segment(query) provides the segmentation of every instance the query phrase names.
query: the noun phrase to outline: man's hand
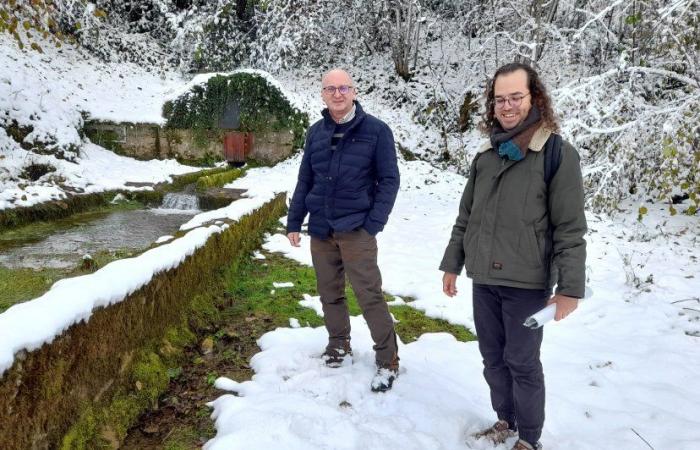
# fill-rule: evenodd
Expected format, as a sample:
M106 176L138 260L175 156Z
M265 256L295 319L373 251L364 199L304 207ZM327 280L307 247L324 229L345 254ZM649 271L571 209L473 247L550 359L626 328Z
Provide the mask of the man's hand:
M287 234L288 239L291 245L295 247L300 247L300 243L301 239L300 234L299 232L291 232Z
M456 274L445 272L443 276L443 292L449 297L454 297L457 293L456 282L458 275Z
M551 297L548 302L547 305L554 303L556 304L555 321L558 321L565 318L570 314L576 309L578 305L579 299L559 294L556 294Z

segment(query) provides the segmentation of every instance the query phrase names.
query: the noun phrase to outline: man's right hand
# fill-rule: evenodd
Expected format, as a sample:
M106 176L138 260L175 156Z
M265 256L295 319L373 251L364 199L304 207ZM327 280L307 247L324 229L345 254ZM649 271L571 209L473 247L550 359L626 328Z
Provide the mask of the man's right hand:
M456 282L458 275L456 274L445 272L443 276L443 291L446 295L450 297L454 297L457 293Z
M300 242L301 238L299 232L291 232L287 234L288 239L291 245L295 247L300 247Z

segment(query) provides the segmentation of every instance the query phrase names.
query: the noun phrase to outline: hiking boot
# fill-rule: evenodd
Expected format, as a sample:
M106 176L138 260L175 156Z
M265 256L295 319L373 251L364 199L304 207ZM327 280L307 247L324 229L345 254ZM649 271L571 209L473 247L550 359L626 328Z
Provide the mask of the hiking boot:
M396 354L390 364L381 364L377 363L377 370L371 382L371 392L386 392L392 388L394 380L398 377L399 367L398 356Z
M474 434L472 436L477 439L486 438L490 440L495 445L504 443L509 438L517 435L517 430L511 429L508 422L504 420L499 420L490 427Z
M346 359L351 359L352 355L352 351L349 340L346 340L341 348L337 348L327 347L321 357L327 367L336 368L341 367Z
M519 439L514 445L511 450L542 450L543 448L541 443L537 442L534 446L532 445L528 442L522 439Z

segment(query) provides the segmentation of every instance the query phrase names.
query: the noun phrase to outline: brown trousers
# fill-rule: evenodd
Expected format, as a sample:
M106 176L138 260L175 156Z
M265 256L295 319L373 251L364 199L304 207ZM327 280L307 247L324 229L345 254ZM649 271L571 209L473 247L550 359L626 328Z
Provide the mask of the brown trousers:
M329 336L328 349L343 348L343 343L350 340L350 321L345 295L345 276L346 272L370 331L374 344L377 365L388 365L397 355L397 340L392 319L383 295L381 275L377 263L377 239L362 229L350 232L335 232L326 240L311 237L311 251L313 264L317 279L317 287L321 298L325 323Z

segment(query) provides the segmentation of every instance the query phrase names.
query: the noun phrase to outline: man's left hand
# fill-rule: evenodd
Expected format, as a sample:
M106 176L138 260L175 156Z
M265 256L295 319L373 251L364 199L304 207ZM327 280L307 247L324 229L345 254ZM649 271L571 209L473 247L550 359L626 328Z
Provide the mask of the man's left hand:
M572 297L567 296L560 294L555 294L548 300L547 304L549 305L556 302L555 322L565 318L570 314L576 309L578 305L579 299Z

